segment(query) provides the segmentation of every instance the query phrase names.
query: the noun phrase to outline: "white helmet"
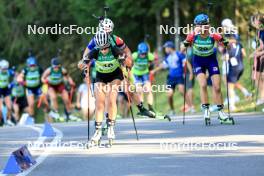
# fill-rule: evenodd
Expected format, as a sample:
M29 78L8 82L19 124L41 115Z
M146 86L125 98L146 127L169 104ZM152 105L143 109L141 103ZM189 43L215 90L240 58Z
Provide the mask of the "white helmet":
M101 29L108 33L112 33L112 32L114 28L114 23L109 18L105 18L99 22L99 27L100 31Z
M0 63L0 68L1 70L6 69L10 68L9 67L9 62L6 60L1 60Z
M109 34L106 32L102 30L99 30L95 35L94 40L95 38L95 43L98 48L102 48L109 47L110 45L109 38Z
M234 26L231 19L225 18L227 19L222 20L221 25L224 27L231 28L235 27Z

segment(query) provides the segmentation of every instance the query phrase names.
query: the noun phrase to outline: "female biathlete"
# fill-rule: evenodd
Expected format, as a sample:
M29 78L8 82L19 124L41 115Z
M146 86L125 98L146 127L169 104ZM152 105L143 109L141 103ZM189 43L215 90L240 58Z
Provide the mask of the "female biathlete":
M204 111L204 117L206 125L210 125L210 116L208 95L207 88L206 74L206 70L208 70L210 76L212 81L213 87L214 103L217 104L218 116L221 123L234 123L234 120L226 114L225 114L223 110L223 106L221 88L221 81L219 68L217 59L216 54L214 51L214 45L216 41L226 46L229 43L220 35L215 33L211 34L209 32L210 25L209 24L209 17L205 14L200 14L195 17L194 22L196 26L196 31L188 35L184 42L186 47L192 45L193 51L193 64L194 70L198 80L200 86L201 106ZM195 33L199 31L199 34Z
M62 67L60 62L58 58L53 58L51 61L51 67L47 68L44 72L41 79L44 84L48 84L48 95L51 101L51 105L53 110L57 115L58 113L58 109L57 94L61 94L61 96L65 106L67 119L65 120L69 120L70 116L71 108L70 104L69 95L65 87L64 80L65 79L69 82L70 86L75 87L75 83L69 75L66 69Z
M3 102L4 102L7 108L7 120L5 124L5 125L9 126L13 126L15 125L13 121L12 120L12 103L10 95L11 93L11 89L9 85L10 83L11 76L14 76L12 75L11 75L8 69L9 67L9 62L6 60L1 60L0 63L0 111L1 113L2 111L3 106ZM1 126L3 123L3 116L0 112L0 124Z
M99 29L105 31L109 36L109 40L112 46L116 46L119 49L124 53L128 60L132 60L131 52L130 50L123 40L119 37L113 34L114 25L112 21L108 18L105 18L99 22ZM151 112L144 107L139 95L132 91L127 91L126 93L131 97L137 106L139 111L139 115L143 116L147 116L151 118L155 118L155 114ZM79 62L78 67L81 68L84 66L83 61L90 51L96 47L95 38L92 38L85 50L83 55L83 59ZM107 106L105 112L109 112ZM132 76L132 74L125 73L129 76ZM106 113L106 117L108 117L108 113ZM130 67L132 66L132 62L129 66ZM124 68L123 71L125 71ZM92 98L89 99L92 100Z
M95 43L96 47L89 52L88 57L84 62L89 62L93 59L96 59L95 63L97 74L96 72L95 89L96 106L95 123L95 132L91 140L93 144L99 144L101 139L102 133L102 123L104 116L105 108L108 107L108 114L107 127L108 125L107 132L107 136L109 140L109 144L112 145L112 143L115 138L114 127L117 114L117 102L118 89L120 84L123 79L123 74L120 65L119 55L122 53L119 48L110 44L110 38L109 34L102 30L99 30L96 34L94 38ZM123 59L123 64L126 66L129 62L127 58Z
M149 73L150 73L149 68L151 64L154 60L154 56L153 54L149 52L149 48L147 44L148 43L143 42L138 45L138 50L132 54L133 64L132 71L134 78L134 82L136 86L136 90L138 94L139 92L140 97L140 101L143 102L144 99L143 94L144 93L148 94L147 95L147 101L150 112L151 110L154 114L155 112L155 111L153 107L153 97Z
M254 66L253 71L254 71L253 75L253 79L255 79L255 86L259 92L257 92L257 93L259 97L255 97L257 98L256 105L260 105L264 104L264 14L257 14L252 22L252 25L256 28L257 32L256 40L257 42L257 47L255 51L254 52Z
M23 112L28 112L28 103L27 101L25 88L23 83L17 81L17 74L15 74L13 81L11 84L11 97L13 104L14 116L17 122L20 120L20 117ZM30 122L30 120L33 124L33 119L28 119L27 122Z
M27 118L31 118L34 119L35 114L34 107L35 103L35 99L39 98L42 93L41 88L41 76L43 72L43 71L37 64L36 58L31 56L32 57L27 58L26 65L26 66L22 71L18 77L18 82L24 84L26 88L26 94L28 105L28 111L29 117Z

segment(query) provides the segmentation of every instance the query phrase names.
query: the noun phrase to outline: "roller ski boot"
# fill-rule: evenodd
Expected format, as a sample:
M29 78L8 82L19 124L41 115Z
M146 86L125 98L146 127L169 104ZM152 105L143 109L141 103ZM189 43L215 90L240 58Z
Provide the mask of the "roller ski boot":
M109 119L109 114L107 113L104 114L106 121L106 122L102 129L102 134L103 136L107 135L108 126L107 126Z
M150 118L155 118L156 114L155 116L155 113L152 112L143 107L141 107L140 109L139 107L139 112L136 114L140 116L145 116L146 118L146 116Z
M90 143L89 147L98 146L100 145L102 134L102 122L95 122L95 132L91 139L91 143Z
M209 107L211 106L208 104L202 104L202 107L204 114L205 125L207 126L211 125L210 112Z
M116 121L112 120L109 119L107 123L108 128L107 129L107 135L108 141L108 145L110 148L113 144L115 138L115 134L114 130L115 122Z
M106 136L107 134L108 128L107 124L105 124L102 129L102 136Z
M230 124L234 125L235 123L234 119L232 119L234 118L224 112L223 109L223 105L220 106L219 104L218 116L218 120L219 119L221 124L226 124L230 125Z

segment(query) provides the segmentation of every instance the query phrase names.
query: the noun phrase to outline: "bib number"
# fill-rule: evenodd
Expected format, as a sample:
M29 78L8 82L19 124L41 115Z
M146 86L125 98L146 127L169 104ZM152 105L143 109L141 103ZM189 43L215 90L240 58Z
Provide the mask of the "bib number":
M110 68L114 66L112 63L107 63L109 64L104 64L105 69L106 68Z
M233 67L238 65L238 62L236 57L231 57L230 60L231 66L233 66Z

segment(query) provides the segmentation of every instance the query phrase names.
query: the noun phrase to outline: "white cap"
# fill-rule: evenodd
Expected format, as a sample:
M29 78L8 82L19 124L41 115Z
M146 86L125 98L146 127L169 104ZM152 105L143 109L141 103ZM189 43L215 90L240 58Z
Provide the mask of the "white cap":
M222 20L221 25L224 27L230 27L230 28L234 27L234 24L233 24L231 19L225 18L227 19Z

